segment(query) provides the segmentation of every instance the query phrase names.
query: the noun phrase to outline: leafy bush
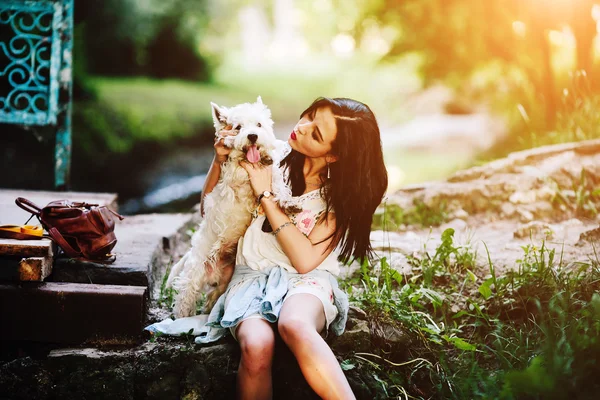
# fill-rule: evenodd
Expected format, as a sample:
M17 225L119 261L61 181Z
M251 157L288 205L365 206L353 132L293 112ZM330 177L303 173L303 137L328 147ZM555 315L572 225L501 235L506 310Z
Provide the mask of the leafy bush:
M401 327L411 335L410 348L393 351L355 354L347 363L357 363L379 379L390 397L456 399L593 399L600 387L596 377L600 370L600 297L597 293L600 283L600 263L597 256L587 262L568 264L543 242L540 247L532 245L523 246L523 257L517 261L516 268L499 277L488 253L488 275L480 278L473 272L480 272L475 264L476 255L469 245L459 246L453 242L453 229L442 232L442 242L431 256L424 248L423 254L407 257L415 274L405 277L389 265L385 257L376 265L363 264L359 275L346 282L351 301L365 309L373 321L383 320ZM397 354L403 354L405 359L397 359Z
M376 213L373 218L372 229L397 230L406 225L414 225L423 227L438 226L447 221L448 217L447 206L445 201L440 202L438 209L427 206L421 199L413 199L413 207L405 209L396 204L391 204L383 203L383 213Z

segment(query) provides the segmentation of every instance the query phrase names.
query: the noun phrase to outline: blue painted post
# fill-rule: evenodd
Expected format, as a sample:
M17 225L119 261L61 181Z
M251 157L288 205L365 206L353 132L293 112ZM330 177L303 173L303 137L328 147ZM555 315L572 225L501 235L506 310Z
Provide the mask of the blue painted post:
M0 123L40 126L50 125L56 128L55 161L55 187L62 190L68 189L70 181L71 139L72 65L73 0L0 0L0 73L0 115Z
M58 77L58 94L59 104L63 106L58 109L55 151L55 188L68 190L70 181L71 145L72 79L72 47L73 25L73 0L62 0L63 8L63 16L62 23L56 28L60 33L61 41L60 67Z

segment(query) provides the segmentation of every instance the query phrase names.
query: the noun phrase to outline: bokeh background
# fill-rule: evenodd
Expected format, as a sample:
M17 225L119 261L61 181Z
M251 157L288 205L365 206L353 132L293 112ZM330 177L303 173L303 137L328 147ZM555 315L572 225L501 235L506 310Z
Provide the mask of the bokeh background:
M600 1L586 0L254 0L75 0L72 191L118 192L123 214L188 210L197 201L212 155L212 126L209 101L227 106L255 100L259 94L272 111L277 135L284 140L302 112L317 96L356 98L372 106L380 124L392 191L406 185L445 177L458 169L486 162L517 150L548 144L600 137L599 56ZM53 136L40 129L24 130L2 126L2 187L52 189Z

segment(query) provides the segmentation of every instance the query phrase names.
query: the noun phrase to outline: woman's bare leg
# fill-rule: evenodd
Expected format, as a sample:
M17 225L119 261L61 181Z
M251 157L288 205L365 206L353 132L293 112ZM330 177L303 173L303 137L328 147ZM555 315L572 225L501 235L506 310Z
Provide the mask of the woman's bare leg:
M279 316L278 329L283 339L295 356L305 378L313 390L323 399L356 399L341 368L331 349L319 333L324 327L326 322L322 303L318 298L310 294L295 294L285 301Z
M257 319L253 318L242 321L238 327L236 333L241 349L241 358L238 370L237 379L237 399L272 399L272 382L271 371L275 339L272 325L268 322L262 319Z

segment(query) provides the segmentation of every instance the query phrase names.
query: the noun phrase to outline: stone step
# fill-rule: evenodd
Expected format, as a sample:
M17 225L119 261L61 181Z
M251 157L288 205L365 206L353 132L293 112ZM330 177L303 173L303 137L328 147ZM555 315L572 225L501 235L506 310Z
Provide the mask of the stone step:
M118 242L113 251L117 256L116 263L106 265L67 258L62 255L55 258L52 273L44 282L8 282L0 287L0 317L3 326L16 327L0 334L0 341L20 340L53 343L74 343L102 341L123 345L132 343L143 334L144 321L147 317L147 301L151 296L154 280L163 278L164 268L153 269L153 263L165 265L165 258L176 244L181 233L193 218L193 214L150 214L146 215L128 216L122 221L118 221L115 230ZM23 257L6 255L0 258L0 279L6 278L6 271L12 271L13 275L7 278L17 280L14 263L24 264ZM93 315L94 321L87 321Z
M29 240L21 240L0 238L0 281L43 281L51 274L52 270L54 256L57 252L57 245L49 239Z
M118 285L153 286L154 280L161 278L160 271L155 271L152 264L159 253L169 253L170 247L174 246L172 242L179 229L191 220L192 215L184 213L178 214L147 214L131 216L125 216L125 220L116 222L115 232L118 242L112 252L117 256L115 263L107 265L61 257L55 258L53 273L46 280L50 282L68 282Z
M43 281L52 273L53 259L58 252L56 245L50 239L30 240L2 239L0 241L0 281ZM63 199L74 201L83 201L93 204L105 205L116 211L118 207L116 194L106 193L36 191L26 190L13 190L1 189L0 194L0 225L23 225L32 215L15 204L16 197L21 197L25 198L42 208L52 201ZM40 225L38 219L34 217L27 223L31 225Z
M59 343L100 343L104 342L127 343L134 343L139 340L145 323L148 295L147 286L105 285L49 282L0 283L0 318L3 327L0 331L0 340L23 340Z
M4 238L0 238L0 257L11 256L34 257L40 257L53 256L56 252L56 247L50 239L28 240L21 240Z
M199 399L210 400L233 399L236 395L236 376L240 359L240 346L230 335L213 344L203 345L194 344L193 338L163 336L129 348L111 346L93 347L87 346L52 348L46 346L26 347L20 343L11 343L11 348L4 349L15 356L0 358L0 398L21 399L52 399L117 398L122 400L149 399ZM367 400L388 398L377 378L360 367L354 353L378 353L372 340L368 321L351 317L348 322L346 332L341 336L329 335L327 340L339 362L347 359L358 367L344 371L357 398ZM277 335L273 365L273 399L306 400L319 398L306 383L295 357ZM404 353L411 345L405 339L394 345ZM402 358L390 358L397 362L411 360L407 352ZM0 341L0 356L3 347Z
M53 260L52 256L42 257L3 256L0 259L0 281L36 281L40 282L45 280L50 274L52 270Z
M138 342L146 325L148 301L158 280L164 276L165 268L173 248L177 246L188 227L194 225L195 213L181 214L152 214L129 216L115 224L115 232L118 242L112 252L118 257L113 264L101 264L68 258L48 239L23 241L7 239L0 243L0 320L3 328L0 332L0 342L5 344L15 341L54 344L105 344L130 345ZM0 224L24 224L30 215L13 203L16 197L25 197L41 207L54 200L63 199L106 205L116 210L116 195L107 194L0 190ZM34 219L29 224L40 223ZM154 263L162 268L154 268Z

